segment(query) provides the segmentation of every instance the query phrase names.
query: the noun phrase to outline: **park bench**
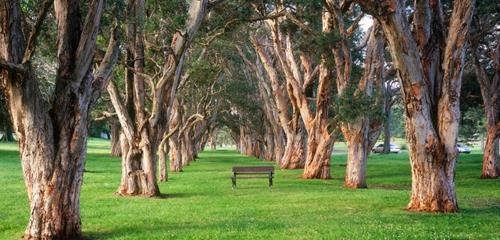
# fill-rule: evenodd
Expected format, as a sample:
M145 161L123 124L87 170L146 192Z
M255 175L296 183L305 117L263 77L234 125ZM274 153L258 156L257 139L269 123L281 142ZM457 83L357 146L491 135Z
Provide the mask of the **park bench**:
M274 170L274 166L236 166L232 168L232 172L233 174L231 178L232 182L232 187L235 188L236 186L236 179L238 175L241 178L268 178L269 180L269 187L272 187L273 183L272 179L273 179Z

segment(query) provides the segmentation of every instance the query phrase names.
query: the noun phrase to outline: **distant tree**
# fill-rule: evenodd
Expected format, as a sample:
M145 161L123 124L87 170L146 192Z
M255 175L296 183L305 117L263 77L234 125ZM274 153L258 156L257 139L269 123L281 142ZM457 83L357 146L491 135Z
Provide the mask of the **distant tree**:
M483 157L483 165L481 178L496 178L500 177L500 164L498 161L498 148L500 136L500 35L499 30L500 13L499 15L500 3L497 1L479 1L476 14L473 20L473 31L470 38L472 56L472 64L480 87L486 119L486 127L487 131Z
M2 130L4 136L0 138L0 141L7 141L9 142L14 141L13 134L10 117L8 113L8 108L7 103L5 97L1 91L0 93L0 130Z
M397 78L395 70L392 65L387 69L385 70L384 75L383 91L384 103L384 141L383 153L387 154L390 153L390 148L391 138L393 134L398 134L393 130L396 128L404 121L402 117L398 118L397 117L402 115L395 115L394 108L393 110L395 104L401 99L400 92L400 85ZM402 130L404 133L404 126Z

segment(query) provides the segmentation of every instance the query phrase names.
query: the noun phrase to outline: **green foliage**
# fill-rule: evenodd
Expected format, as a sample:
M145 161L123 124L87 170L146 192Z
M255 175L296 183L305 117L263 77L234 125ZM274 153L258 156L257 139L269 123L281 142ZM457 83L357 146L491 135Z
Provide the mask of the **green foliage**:
M331 50L341 39L340 33L336 29L332 31L327 33L323 33L317 36L313 39L313 42L316 47L316 51L322 52L323 53L327 53L331 52Z
M463 77L460 100L461 115L459 131L459 141L466 143L470 143L474 141L478 140L479 135L486 131L485 126L485 115L482 103L482 98L479 85L476 76L474 72L466 72Z
M500 216L498 182L494 180L488 181L479 179L481 164L481 155L476 153L461 155L457 168L455 181L461 212L454 214L441 214L411 213L404 210L408 202L411 185L411 172L407 153L384 155L370 155L368 162L368 189L354 191L343 187L346 155L334 155L330 169L335 177L329 181L319 180L307 180L300 178L302 170L276 170L274 189L268 189L266 179L239 179L237 189L232 191L229 176L231 167L235 165L272 165L273 163L243 156L229 150L201 152L199 159L188 166L180 173L169 173L169 181L159 183L163 198L120 197L113 194L120 182L121 170L121 158L109 156L109 141L90 140L80 202L81 206L83 233L89 239L359 239L499 239L498 227ZM0 239L20 239L28 221L29 206L16 144L0 144L0 223Z
M459 142L469 143L478 140L480 134L486 132L486 125L484 116L485 116L484 110L480 107L474 108L468 108L461 112L461 118L459 130Z
M145 9L146 13L145 20L145 24L144 28L145 32L151 33L155 32L161 34L161 36L165 38L165 43L169 43L171 37L175 31L184 29L187 20L189 16L188 13L188 6L186 0L171 0L167 1L157 0L151 1L146 1Z
M405 118L404 107L402 104L396 103L392 108L390 120L391 120L390 127L391 125L391 135L394 137L404 138L405 136Z
M368 96L364 94L360 94L356 92L356 87L350 86L341 94L336 97L333 103L333 108L335 113L335 117L341 122L346 122L344 123L352 122L359 118L364 116L368 117L372 119L382 119L383 117L382 108L379 101L376 100L380 98L378 95L382 93L376 92L371 96Z
M406 143L402 143L404 144L401 144L400 149L403 150L407 150L408 148L407 144Z
M195 84L199 88L208 87L214 80L216 78L219 71L219 67L213 64L205 59L201 59L201 60L193 62L187 65L186 68L190 77L190 81Z

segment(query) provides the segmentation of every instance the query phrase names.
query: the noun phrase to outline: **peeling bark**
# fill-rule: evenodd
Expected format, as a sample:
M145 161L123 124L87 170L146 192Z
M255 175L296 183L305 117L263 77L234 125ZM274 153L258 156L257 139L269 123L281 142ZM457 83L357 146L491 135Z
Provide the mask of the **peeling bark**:
M478 51L479 47L475 43L472 47L474 50L474 56L473 63L477 78L481 91L485 113L486 113L486 124L487 130L486 137L486 141L484 145L483 161L481 178L500 178L500 164L498 161L498 147L500 136L500 101L499 97L500 85L500 41L491 53L494 72L493 76L490 78L479 60L480 56Z
M406 16L404 4L397 0L386 0L377 2L358 1L364 10L373 15L380 22L390 48L391 55L401 82L406 114L406 128L412 171L412 191L408 210L413 211L448 212L456 212L458 208L454 185L454 175L456 159L456 143L460 111L459 106L460 89L467 35L469 31L472 14L474 7L474 1L455 1L453 7L448 28L448 35L445 40L438 37L441 33L431 32L430 37L443 42L434 46L445 46L444 52L440 58L438 66L443 75L431 77L426 71L426 58L419 55L419 49L423 49L421 44L426 41L416 40L412 34ZM439 19L440 8L437 12L428 7L427 10L435 19ZM426 36L425 34L413 33L417 36ZM417 4L414 8L422 8ZM421 29L430 29L426 27Z
M88 127L90 123L89 109L98 98L109 77L118 57L117 29L113 30L109 45L103 60L95 74L92 74L91 65L104 2L97 0L89 4L88 14L83 24L78 1L54 1L54 8L57 25L57 50L58 69L55 81L56 92L51 103L45 102L30 63L36 45L36 36L40 29L33 29L27 42L21 25L22 20L20 1L0 1L0 59L20 68L0 66L0 77L4 82L9 109L19 141L22 167L30 205L30 217L23 239L82 239L80 213L80 193L85 162ZM50 6L46 4L41 11L46 15ZM43 21L45 15L38 17Z
M376 131L376 124L365 115L361 115L355 120L342 126L342 130L347 141L348 148L348 152L346 168L346 175L344 185L350 188L366 188L366 167L368 154L374 141L370 141L370 127L373 123L372 131ZM378 24L375 19L368 41L365 62L365 70L364 75L360 81L354 94L358 95L371 96L372 94L375 82L382 83L384 64L384 39ZM343 89L339 89L339 93L343 93ZM345 86L350 85L347 82ZM371 134L377 134L373 132Z

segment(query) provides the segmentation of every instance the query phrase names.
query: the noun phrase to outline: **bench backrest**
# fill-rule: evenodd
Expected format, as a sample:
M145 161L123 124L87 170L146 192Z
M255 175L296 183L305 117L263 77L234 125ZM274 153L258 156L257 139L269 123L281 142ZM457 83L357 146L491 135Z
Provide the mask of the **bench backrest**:
M267 172L274 172L274 167L272 166L259 166L245 167L241 167L235 166L237 167L233 167L232 171L236 173L250 173Z

